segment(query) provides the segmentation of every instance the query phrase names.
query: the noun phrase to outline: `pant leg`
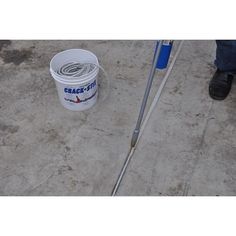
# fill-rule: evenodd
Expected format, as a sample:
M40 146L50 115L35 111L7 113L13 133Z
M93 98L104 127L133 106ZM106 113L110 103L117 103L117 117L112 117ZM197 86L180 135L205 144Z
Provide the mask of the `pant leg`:
M216 57L215 64L218 69L222 71L231 72L236 72L236 40L216 40L217 48L216 53Z

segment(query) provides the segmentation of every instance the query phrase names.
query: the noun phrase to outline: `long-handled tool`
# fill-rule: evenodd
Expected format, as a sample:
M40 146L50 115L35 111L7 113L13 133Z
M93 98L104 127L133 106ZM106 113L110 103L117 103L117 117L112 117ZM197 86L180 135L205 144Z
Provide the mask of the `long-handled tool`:
M163 46L163 40L160 40L157 44L153 60L151 69L145 91L137 122L134 130L133 133L131 141L130 149L127 156L123 166L111 194L114 197L119 187L126 170L135 149L139 136L141 126L146 106L149 95L154 77L156 69L157 68L164 69L167 64L169 57L171 49L171 47L165 48L161 47ZM160 56L163 56L164 54L164 59L165 63L163 65L163 60L160 60ZM168 45L170 45L173 43L171 42L172 43Z
M136 125L135 130L138 130L135 132L134 139L132 136L132 140L130 149L126 157L124 164L118 177L115 185L112 191L111 196L115 196L118 190L123 177L130 161L137 145L139 140L150 117L161 95L161 93L173 68L177 58L181 50L183 43L183 41L181 41L168 69L155 96L147 113L143 122L142 121L144 110L140 109L139 119L138 120L137 125L139 121L139 125L140 126ZM159 69L163 69L167 67L168 61L171 51L173 41L168 41L166 45L163 44L163 42L157 43L157 45L156 49L152 66L152 70L154 65ZM142 104L142 106L147 98L146 95L150 93L146 93L145 91L145 95ZM158 56L157 64L154 64ZM148 82L146 90L148 90L149 80ZM160 51L159 51L161 46L163 46L160 53ZM153 79L154 75L152 75L152 79ZM150 75L149 79L151 78L151 76ZM141 118L141 123L140 120ZM137 134L137 139L136 137ZM149 90L150 91L150 87Z
M162 39L158 44L154 57L151 70L149 76L145 91L140 110L137 122L134 130L133 133L131 141L131 148L135 147L139 134L140 130L141 122L142 124L143 117L147 102L148 98L151 88L155 73L157 64L163 43Z
M180 42L177 50L165 75L162 80L161 84L159 87L148 111L143 122L142 121L147 100L150 90L152 81L154 76L155 70L153 71L154 65L158 69L163 69L167 67L167 66L171 51L173 42L174 41L164 41L157 42L156 50L155 51L154 58L151 71L149 77L145 93L140 111L138 120L132 137L130 149L127 155L123 166L121 170L111 194L113 196L115 196L118 190L123 177L130 161L134 153L135 149L151 115L156 105L160 98L163 89L172 70L180 52L183 44L183 41ZM155 63L157 59L157 64Z

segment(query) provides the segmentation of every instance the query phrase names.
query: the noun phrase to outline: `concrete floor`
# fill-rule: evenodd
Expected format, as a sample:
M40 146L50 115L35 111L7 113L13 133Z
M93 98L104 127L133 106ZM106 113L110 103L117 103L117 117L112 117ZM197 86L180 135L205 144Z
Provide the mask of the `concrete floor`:
M109 195L129 149L130 139L138 114L153 56L153 41L9 41L0 43L0 195ZM182 50L157 106L149 121L121 185L118 195L236 195L236 96L234 83L230 96L224 101L219 102L211 100L208 95L208 82L214 71L213 63L215 51L215 41L185 41ZM95 53L111 78L110 96L102 103L102 98L107 94L106 81L100 72L100 95L98 103L92 108L83 112L72 112L63 108L59 102L55 85L49 73L49 63L52 56L58 52L70 48L85 48ZM156 75L148 106L154 96L164 72Z

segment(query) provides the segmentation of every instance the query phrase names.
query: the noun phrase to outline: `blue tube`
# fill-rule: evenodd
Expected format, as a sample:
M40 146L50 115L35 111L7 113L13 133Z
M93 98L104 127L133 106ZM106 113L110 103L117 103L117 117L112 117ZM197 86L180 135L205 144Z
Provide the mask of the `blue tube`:
M169 59L170 56L173 43L170 41L166 43L163 43L161 50L160 55L157 62L156 67L158 69L165 69L167 67ZM155 52L156 53L158 46L159 42L157 42Z

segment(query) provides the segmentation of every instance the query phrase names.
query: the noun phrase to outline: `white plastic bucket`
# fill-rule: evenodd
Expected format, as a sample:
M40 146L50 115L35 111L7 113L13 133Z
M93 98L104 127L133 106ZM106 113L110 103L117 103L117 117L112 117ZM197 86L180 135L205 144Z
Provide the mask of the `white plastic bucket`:
M99 65L97 57L91 52L86 50L80 49L70 49L61 52L55 55L52 59L50 63L50 70L51 74L55 81L58 93L59 98L62 105L66 108L70 110L76 111L80 111L88 109L92 107L96 103L98 95L98 85L97 78L99 71ZM84 74L79 77L71 77L58 74L59 69L66 64L71 62L88 63L94 64L95 68L91 72Z

